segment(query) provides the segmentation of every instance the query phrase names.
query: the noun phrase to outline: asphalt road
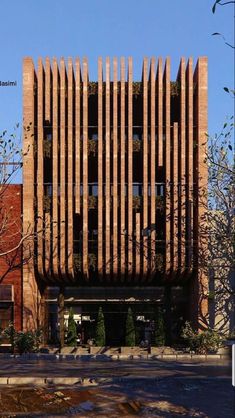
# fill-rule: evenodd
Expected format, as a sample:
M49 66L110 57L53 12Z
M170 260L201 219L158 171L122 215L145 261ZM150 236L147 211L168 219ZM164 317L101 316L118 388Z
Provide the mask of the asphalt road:
M84 360L68 361L60 360L54 361L15 359L0 359L0 377L26 376L83 377L88 383L84 385L64 386L44 388L42 395L34 394L33 387L15 387L0 386L0 394L3 398L0 402L0 417L11 416L17 417L22 415L16 408L26 408L23 417L63 417L68 416L88 418L93 417L143 417L170 418L187 417L216 418L235 418L234 389L231 384L231 365L227 362L176 362L156 360L108 361ZM58 390L64 394L65 398L71 403L69 407L61 402L58 406L56 394ZM9 406L9 399L18 400L13 402ZM1 416L1 406L6 412ZM52 397L52 401L48 402L48 394ZM41 395L40 402L37 397ZM56 411L55 416L51 411Z

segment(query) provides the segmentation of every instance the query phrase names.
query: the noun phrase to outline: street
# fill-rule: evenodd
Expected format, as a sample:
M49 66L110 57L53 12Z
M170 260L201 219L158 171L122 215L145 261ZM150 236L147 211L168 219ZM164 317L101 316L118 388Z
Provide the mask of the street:
M83 417L130 417L134 416L153 417L190 417L229 418L234 416L234 393L231 383L231 369L228 361L218 362L176 362L155 360L151 361L96 361L80 360L76 361L56 360L28 361L22 358L12 359L7 361L0 358L0 379L17 377L21 379L21 385L0 385L1 397L1 417L11 416L40 417L66 416ZM31 385L22 386L25 377L35 377L35 384L38 378L62 378L60 385L41 386ZM80 383L73 385L63 384L63 380L68 383L70 378L80 378Z

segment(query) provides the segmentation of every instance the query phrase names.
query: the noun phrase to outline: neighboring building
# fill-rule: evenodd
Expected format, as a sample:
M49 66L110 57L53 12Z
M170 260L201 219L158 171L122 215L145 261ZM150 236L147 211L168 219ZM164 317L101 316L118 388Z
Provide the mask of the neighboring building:
M22 233L22 185L0 185L0 254L5 254L0 257L0 330L6 328L8 325L9 321L14 322L16 329L21 331L22 327L22 258L21 249L18 245L20 241Z
M89 81L87 60L63 61L39 59L36 70L31 58L24 58L23 81L24 149L23 178L23 233L32 229L37 232L37 240L32 239L24 250L24 257L29 260L23 267L23 327L27 329L43 326L50 341L56 338L58 324L72 306L77 320L81 320L85 340L93 336L94 321L100 305L103 309L106 325L107 344L123 344L127 309L130 305L134 313L139 339L150 339L158 305L164 308L167 330L176 335L185 319L190 319L198 326L202 326L208 311L208 289L207 272L198 268L198 254L205 244L205 237L201 236L201 226L204 222L207 182L207 168L204 160L206 147L207 115L207 58L200 57L194 71L192 59L181 59L177 80L173 83L170 78L170 61L167 57L164 67L162 60L144 58L141 82L133 81L132 58L127 62L121 57L119 72L117 59L106 58L103 75L102 59L98 59L98 82Z

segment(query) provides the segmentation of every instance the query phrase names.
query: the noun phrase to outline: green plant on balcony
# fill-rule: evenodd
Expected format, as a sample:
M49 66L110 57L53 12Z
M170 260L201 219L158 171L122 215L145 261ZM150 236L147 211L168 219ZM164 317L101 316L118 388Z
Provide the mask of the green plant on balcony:
M95 95L99 94L98 93L98 83L96 82L88 82L88 96Z
M177 81L171 81L170 86L171 97L172 96L179 96L180 92L180 83Z
M98 146L97 148L98 143L97 140L91 139L89 139L88 142L88 155L94 154L93 155L94 157L97 153L97 150Z
M82 255L78 253L74 253L73 258L73 262L75 273L77 273L82 271Z
M133 82L132 86L133 96L137 97L137 96L141 95L142 91L142 82Z
M141 196L133 196L133 209L138 210L140 209L141 205Z
M94 270L94 272L97 268L97 258L96 254L92 253L89 253L88 256L88 265L89 269Z
M162 196L156 196L156 209L160 211L163 211L164 209L164 197Z
M45 213L46 212L50 212L51 204L51 197L49 196L44 195L43 204Z
M91 209L96 209L97 205L97 197L95 196L89 196L88 199L88 207L89 211Z
M44 139L43 142L43 151L44 157L51 158L52 145L52 141L48 139Z
M155 257L155 266L156 270L162 273L163 273L164 269L164 261L163 254L157 253Z
M137 139L133 139L133 152L140 152L141 150L141 140Z

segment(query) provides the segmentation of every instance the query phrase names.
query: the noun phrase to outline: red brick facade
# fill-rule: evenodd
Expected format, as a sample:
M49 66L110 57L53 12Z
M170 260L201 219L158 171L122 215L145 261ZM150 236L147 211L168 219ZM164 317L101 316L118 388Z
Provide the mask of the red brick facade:
M1 231L0 238L0 254L4 253L13 248L16 247L19 242L21 237L22 219L21 217L22 213L22 185L16 184L18 185L9 185L2 187L1 185L0 203L1 207L0 216L0 227ZM0 286L9 285L13 285L13 318L16 329L21 331L22 327L22 279L21 256L21 250L19 249L4 256L0 257ZM7 305L4 300L0 300L0 305L3 309Z

